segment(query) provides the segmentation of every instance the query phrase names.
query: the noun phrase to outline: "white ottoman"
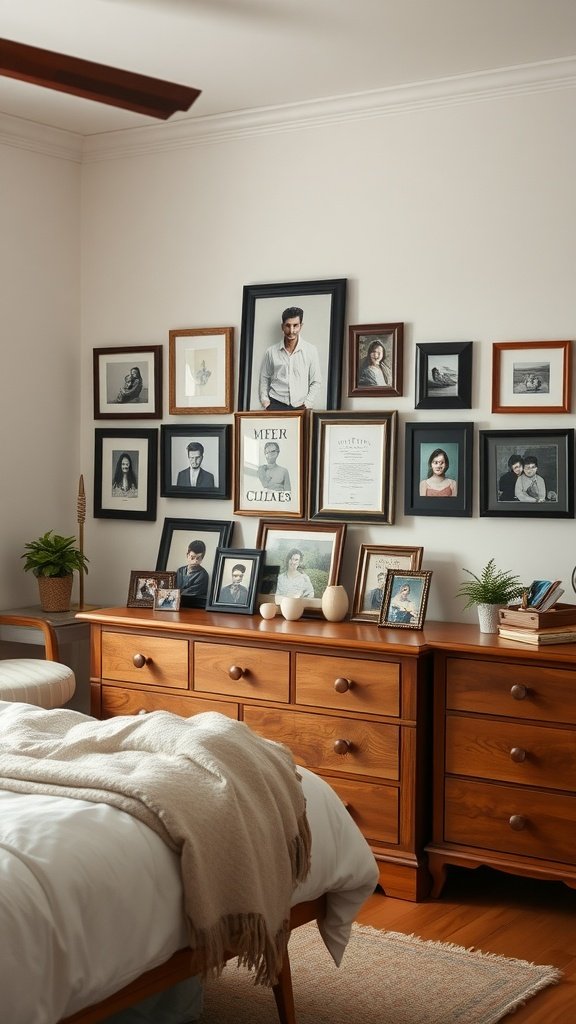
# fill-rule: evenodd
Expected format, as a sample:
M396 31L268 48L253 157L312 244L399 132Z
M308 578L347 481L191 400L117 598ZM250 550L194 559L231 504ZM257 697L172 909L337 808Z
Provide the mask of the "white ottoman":
M26 703L47 709L59 708L66 704L75 693L75 674L69 667L58 662L38 659L0 659L0 701L19 702Z

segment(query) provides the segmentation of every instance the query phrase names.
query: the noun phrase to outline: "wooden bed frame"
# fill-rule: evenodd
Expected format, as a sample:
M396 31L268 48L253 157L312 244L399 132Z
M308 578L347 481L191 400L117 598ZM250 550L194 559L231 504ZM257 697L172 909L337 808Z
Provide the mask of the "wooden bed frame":
M181 949L162 965L146 972L116 993L98 1003L62 1020L59 1024L97 1024L111 1015L136 1004L152 995L199 973L197 955L191 949ZM288 950L286 950L278 980L273 989L280 1024L297 1024L295 1010ZM315 920L319 921L324 918L326 907L326 896L322 896L315 900L304 902L292 907L290 917L290 930ZM230 954L229 960L236 954Z

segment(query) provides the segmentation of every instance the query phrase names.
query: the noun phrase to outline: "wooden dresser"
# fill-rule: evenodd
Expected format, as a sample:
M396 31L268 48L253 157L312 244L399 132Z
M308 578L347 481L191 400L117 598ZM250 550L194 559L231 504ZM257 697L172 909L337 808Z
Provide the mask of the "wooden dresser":
M416 901L428 895L430 884L423 847L430 834L429 708L431 653L421 632L379 629L374 623L330 623L320 619L302 619L297 622L194 610L164 613L143 609L112 608L80 613L78 617L91 623L91 714L101 718L166 709L185 716L211 710L245 721L256 732L289 745L297 762L320 774L335 788L371 845L379 865L381 885L387 894Z

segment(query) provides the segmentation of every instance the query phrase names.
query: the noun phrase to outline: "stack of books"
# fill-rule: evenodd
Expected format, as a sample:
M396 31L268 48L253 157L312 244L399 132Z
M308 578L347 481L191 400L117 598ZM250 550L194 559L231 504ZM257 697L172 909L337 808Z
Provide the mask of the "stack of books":
M528 591L527 598L527 603L529 608L541 611L545 611L551 608L557 603L564 592L560 585L561 581L534 580Z
M576 642L576 606L557 604L558 598L563 592L559 585L561 581L534 581L528 593L530 604L526 609L517 605L501 609L499 614L500 622L498 633L502 638L536 645L555 644Z

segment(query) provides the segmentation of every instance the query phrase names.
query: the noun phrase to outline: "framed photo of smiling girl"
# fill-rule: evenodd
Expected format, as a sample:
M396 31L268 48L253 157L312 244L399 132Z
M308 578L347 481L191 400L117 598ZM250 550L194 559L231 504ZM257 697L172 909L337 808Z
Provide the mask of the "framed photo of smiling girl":
M472 469L473 423L407 423L405 439L405 515L470 517L472 513Z

